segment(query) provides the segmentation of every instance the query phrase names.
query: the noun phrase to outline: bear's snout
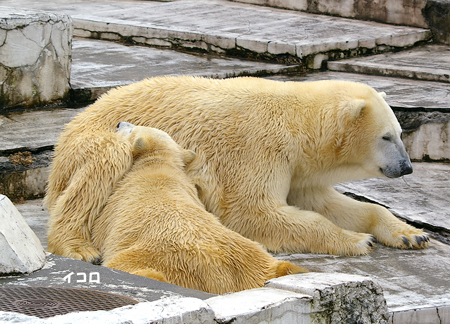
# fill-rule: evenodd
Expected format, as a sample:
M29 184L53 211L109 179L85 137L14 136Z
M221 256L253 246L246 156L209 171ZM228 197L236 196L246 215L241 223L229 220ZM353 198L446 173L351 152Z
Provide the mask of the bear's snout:
M410 174L413 172L413 168L411 162L409 161L404 160L403 162L402 160L400 167L401 171L401 175L399 176L402 176Z

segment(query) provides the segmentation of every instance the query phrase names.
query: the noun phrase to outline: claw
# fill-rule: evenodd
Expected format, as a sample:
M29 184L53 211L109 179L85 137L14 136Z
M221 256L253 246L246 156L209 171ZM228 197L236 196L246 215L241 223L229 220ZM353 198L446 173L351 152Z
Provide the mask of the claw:
M427 241L425 239L424 237L416 236L416 241L419 246L423 245L421 244Z
M402 238L404 244L408 247L410 246L410 244L409 240L405 237Z

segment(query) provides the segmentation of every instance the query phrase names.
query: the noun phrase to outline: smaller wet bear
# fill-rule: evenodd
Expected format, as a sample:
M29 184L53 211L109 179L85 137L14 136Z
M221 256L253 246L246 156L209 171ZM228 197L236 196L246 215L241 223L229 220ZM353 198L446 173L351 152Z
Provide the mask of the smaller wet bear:
M258 244L223 226L215 216L207 212L197 196L196 188L184 172L184 167L195 158L195 153L181 148L169 135L160 130L148 127L136 126L122 121L118 128L118 136L126 136L131 144L134 161L132 167L114 189L103 210L94 222L92 235L94 246L102 253L104 266L198 290L219 294L260 287L269 279L285 275L307 271L288 262L275 259Z

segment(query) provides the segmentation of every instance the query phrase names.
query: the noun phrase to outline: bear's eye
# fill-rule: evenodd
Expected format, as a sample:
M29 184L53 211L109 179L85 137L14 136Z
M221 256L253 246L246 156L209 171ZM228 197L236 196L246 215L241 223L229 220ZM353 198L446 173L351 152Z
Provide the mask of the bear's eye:
M388 142L392 141L392 136L389 134L387 134L383 136L382 139L386 141L390 141Z

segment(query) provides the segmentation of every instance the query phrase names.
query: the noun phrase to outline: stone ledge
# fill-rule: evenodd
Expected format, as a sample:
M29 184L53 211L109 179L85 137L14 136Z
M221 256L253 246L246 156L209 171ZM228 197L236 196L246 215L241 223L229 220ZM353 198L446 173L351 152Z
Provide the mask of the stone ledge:
M0 7L0 112L12 107L26 107L51 104L68 98L70 86L71 43L73 30L72 21L69 16L35 11L21 10L4 7Z
M378 22L391 24L425 28L431 28L433 35L433 40L439 43L450 44L450 0L407 0L401 1L395 0L377 1L355 0L336 1L320 0L316 1L300 0L232 0L230 1L301 11L310 13L331 15L362 20L369 20Z

